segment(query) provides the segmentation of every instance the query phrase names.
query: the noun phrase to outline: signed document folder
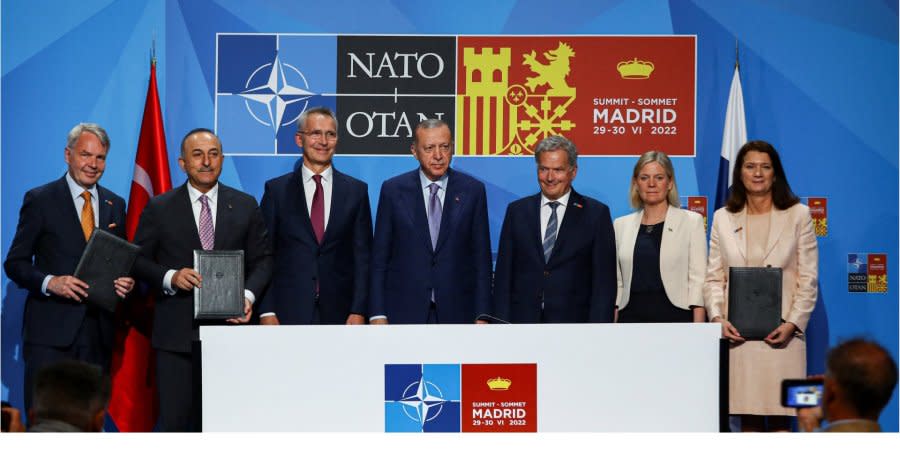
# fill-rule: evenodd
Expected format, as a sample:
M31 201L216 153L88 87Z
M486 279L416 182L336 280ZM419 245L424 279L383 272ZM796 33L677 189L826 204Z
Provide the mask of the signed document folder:
M731 267L729 273L729 282L728 319L743 338L751 340L762 340L781 324L782 298L782 269L770 267Z
M212 251L194 250L194 269L199 272L202 279L200 288L194 288L194 319L226 319L244 316L244 270L243 266L244 256L243 250L229 251Z
M139 252L139 247L108 232L98 229L94 229L74 273L75 277L89 285L87 302L113 313L120 299L115 292L114 280L121 277L128 276Z

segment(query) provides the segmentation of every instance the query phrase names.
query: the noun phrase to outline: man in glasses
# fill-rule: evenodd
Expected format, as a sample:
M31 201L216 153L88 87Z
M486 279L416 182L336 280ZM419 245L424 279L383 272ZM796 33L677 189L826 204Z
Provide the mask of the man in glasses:
M315 107L305 111L299 116L296 142L303 150L302 164L298 164L294 171L267 182L261 204L275 252L275 268L270 288L259 305L260 323L264 325L365 324L370 249L372 237L371 213L366 183L337 171L333 166L333 158L338 141L336 116L329 108Z
M470 176L449 168L453 151L452 133L448 124L440 120L428 119L416 125L411 151L421 167L386 181L382 185L378 206L373 247L369 312L372 324L439 324L477 323L482 316L490 313L491 269L490 239L484 184Z

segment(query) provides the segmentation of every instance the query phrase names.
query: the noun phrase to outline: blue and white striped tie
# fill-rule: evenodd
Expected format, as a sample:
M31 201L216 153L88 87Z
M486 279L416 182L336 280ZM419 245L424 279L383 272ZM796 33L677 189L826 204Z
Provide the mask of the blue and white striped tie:
M556 201L548 202L548 205L552 210L547 226L543 242L543 250L545 259L545 263L549 261L557 236L558 221L557 212L557 207L561 204Z

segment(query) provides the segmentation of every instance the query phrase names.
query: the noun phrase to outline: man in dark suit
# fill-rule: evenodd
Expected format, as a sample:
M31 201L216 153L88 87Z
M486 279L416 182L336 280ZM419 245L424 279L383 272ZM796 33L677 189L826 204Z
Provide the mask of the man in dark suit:
M617 288L615 239L609 209L603 203L577 193L570 187L577 174L577 150L572 142L561 136L550 136L541 141L534 150L541 193L512 202L507 209L501 232L494 282L494 306L496 315L505 320L516 323L612 322Z
M275 267L270 288L258 306L261 325L291 324L364 324L368 293L369 261L372 236L371 212L366 184L334 169L332 160L338 140L336 116L329 108L319 107L304 111L299 118L295 140L303 150L302 162L293 172L267 181L261 205L275 253Z
M420 165L419 169L392 178L383 183L377 211L372 255L371 290L369 310L370 322L375 324L474 323L490 312L491 259L485 188L481 182L466 174L449 168L453 150L452 133L446 122L430 118L417 125L411 150Z
M17 229L4 264L7 276L28 291L24 315L25 409L31 409L34 380L39 369L63 359L76 359L100 366L107 373L109 369L114 331L112 314L84 301L90 295L90 287L83 281L72 276L83 252L87 241L95 226L125 239L125 203L122 198L97 184L103 174L110 142L106 131L97 124L83 123L76 126L69 132L64 154L69 171L62 178L31 190L25 194ZM115 279L115 291L123 299L135 283L130 277Z
M203 286L200 274L193 269L193 250L244 250L245 316L228 320L232 323L247 323L254 300L263 295L272 272L272 257L263 216L253 197L218 182L223 160L222 146L217 136L209 129L196 129L189 132L182 141L179 163L189 180L180 187L151 199L143 211L135 237L135 243L141 246L141 255L135 265L135 275L154 289L162 290L155 303L152 343L157 355L157 372L160 412L159 426L162 431L197 431L199 418L192 393L192 341L198 339L198 325L223 323L215 321L198 321L193 319L193 288Z

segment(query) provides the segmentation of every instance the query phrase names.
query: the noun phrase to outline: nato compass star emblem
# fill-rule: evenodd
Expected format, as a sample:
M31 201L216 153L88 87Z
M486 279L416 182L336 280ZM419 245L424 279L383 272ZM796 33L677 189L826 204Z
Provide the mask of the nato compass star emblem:
M427 422L433 420L439 416L443 408L443 404L447 402L438 386L422 377L417 381L412 383L405 389L399 402L403 407L403 411L410 419L423 425Z
M248 78L242 92L237 94L244 99L247 110L255 120L265 126L271 126L277 134L280 127L292 124L306 108L308 99L316 94L309 89L306 78L295 66L281 61L277 54L273 62L264 64L253 71ZM289 121L284 119L287 112L291 112ZM303 102L302 107L298 108L291 106Z

